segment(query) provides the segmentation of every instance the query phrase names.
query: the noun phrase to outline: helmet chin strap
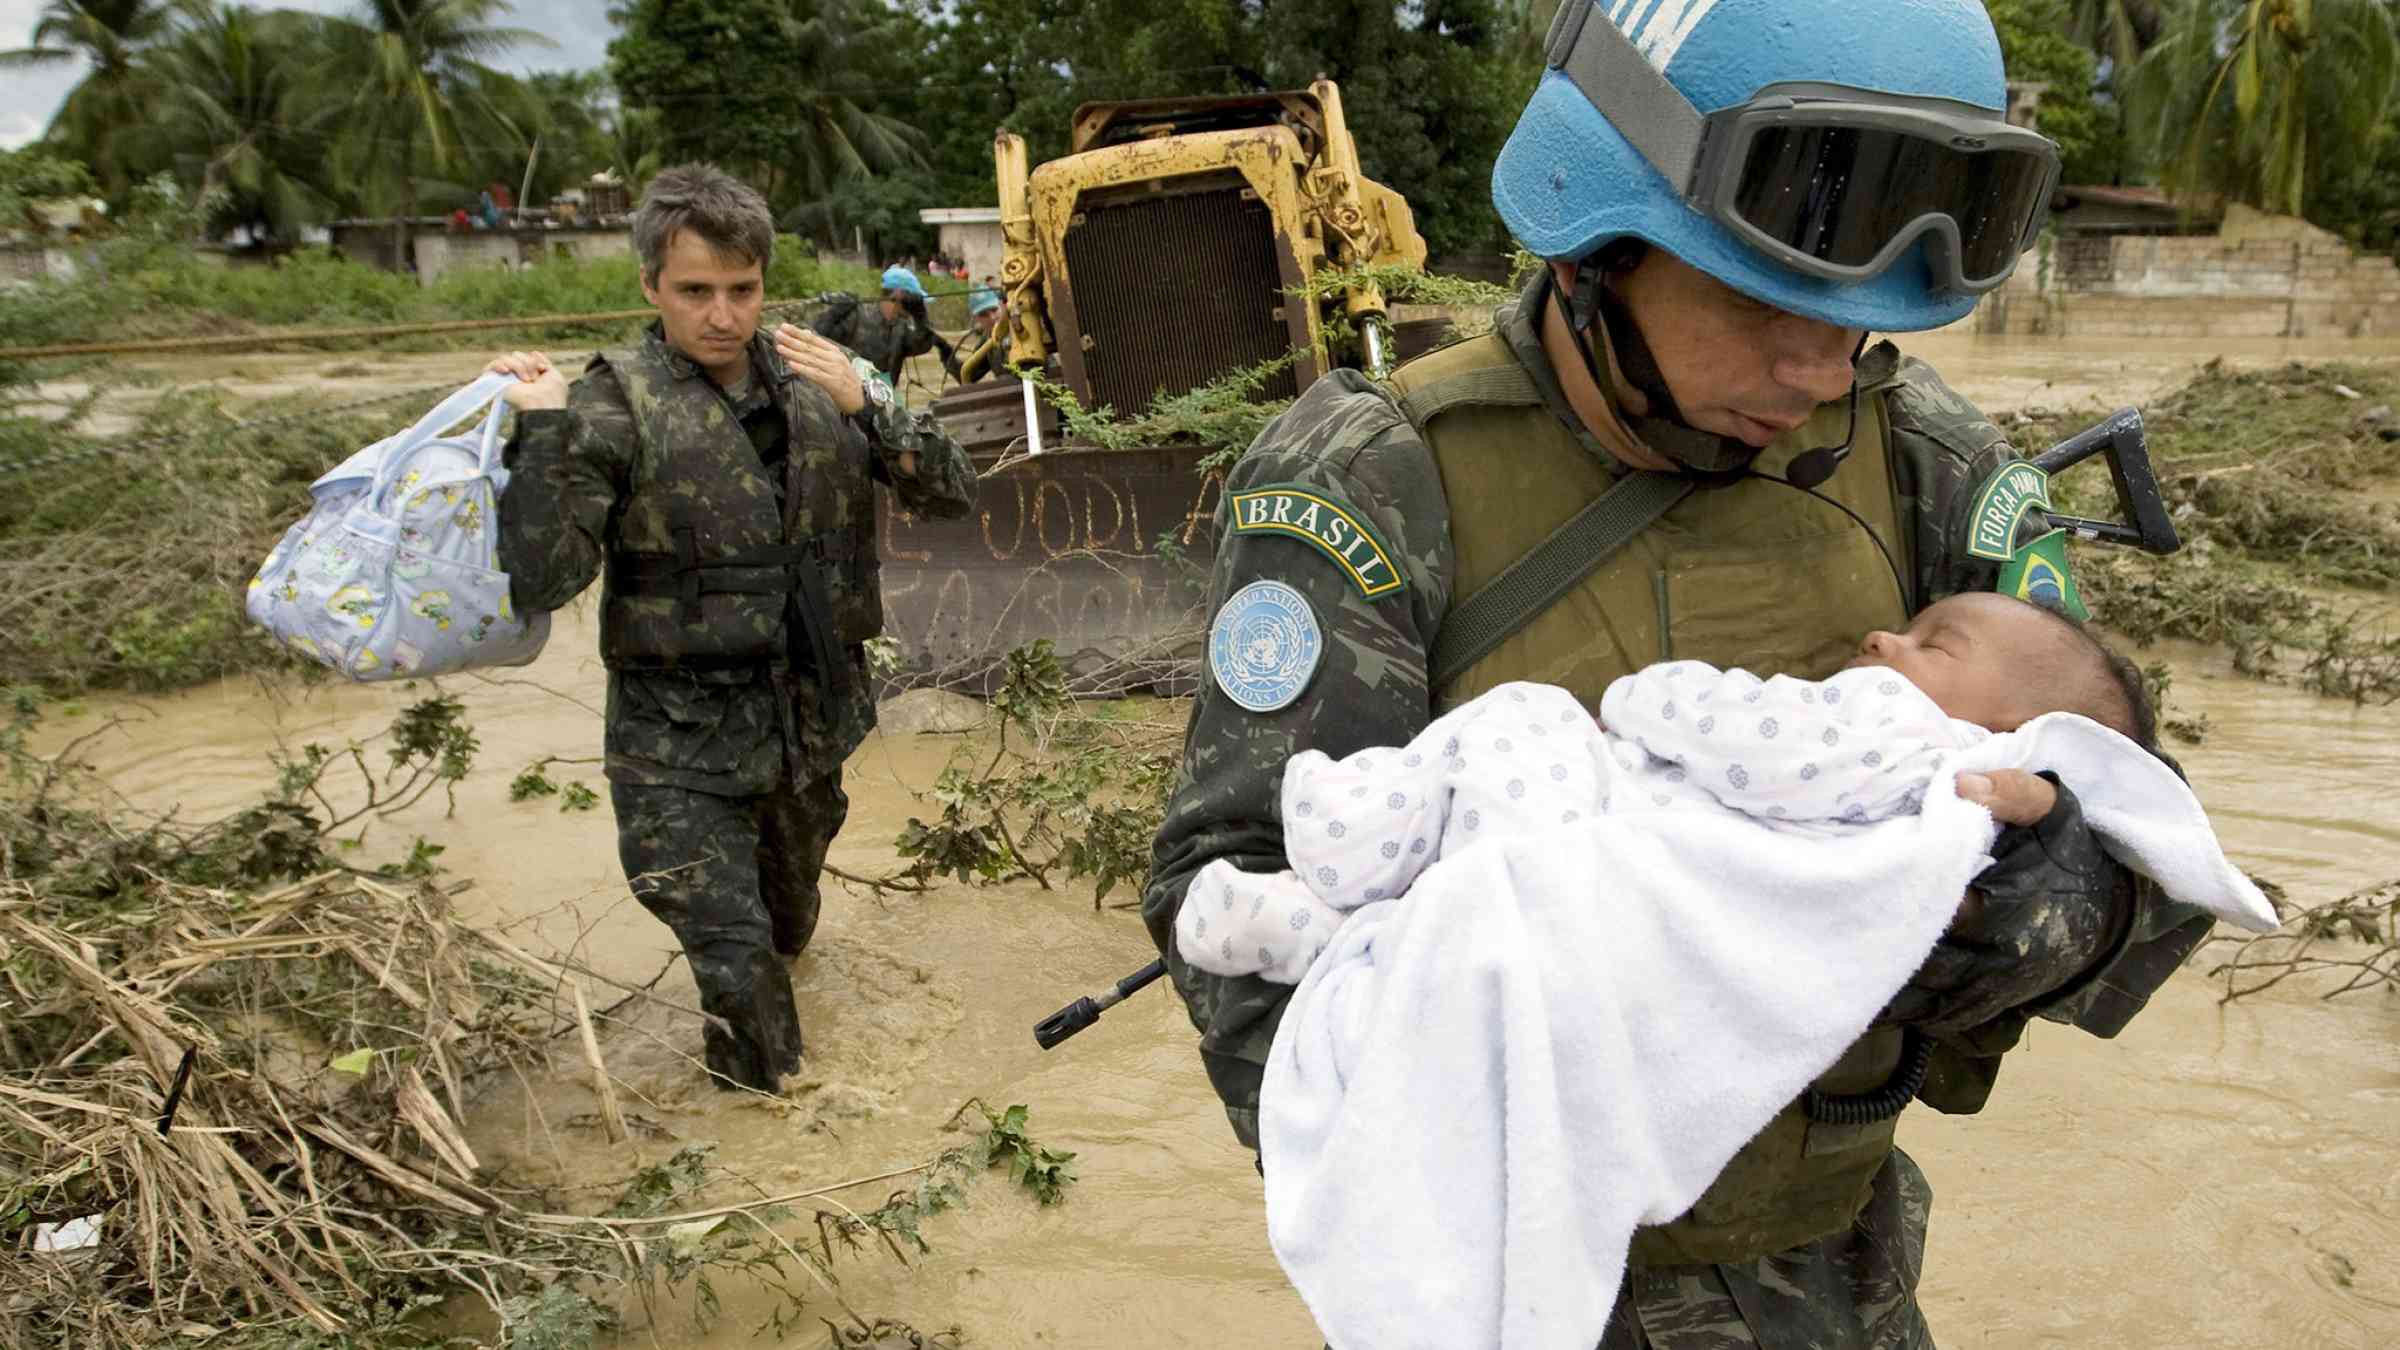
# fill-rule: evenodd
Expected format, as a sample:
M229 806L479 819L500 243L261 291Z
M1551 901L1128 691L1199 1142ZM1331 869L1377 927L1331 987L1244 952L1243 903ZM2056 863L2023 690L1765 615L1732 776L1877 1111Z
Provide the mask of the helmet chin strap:
M1666 383L1653 354L1629 311L1606 287L1607 270L1589 256L1578 261L1568 301L1571 324L1579 336L1578 347L1595 385L1605 391L1609 384L1599 369L1591 333L1596 324L1605 323L1611 349L1625 378L1648 401L1649 413L1638 415L1618 410L1639 441L1679 465L1683 476L1707 486L1726 486L1747 476L1759 450L1743 441L1691 427ZM1828 480L1848 455L1855 435L1857 387L1852 383L1850 433L1840 445L1810 449L1795 457L1785 472L1804 490ZM1867 341L1863 333L1851 359L1854 365Z

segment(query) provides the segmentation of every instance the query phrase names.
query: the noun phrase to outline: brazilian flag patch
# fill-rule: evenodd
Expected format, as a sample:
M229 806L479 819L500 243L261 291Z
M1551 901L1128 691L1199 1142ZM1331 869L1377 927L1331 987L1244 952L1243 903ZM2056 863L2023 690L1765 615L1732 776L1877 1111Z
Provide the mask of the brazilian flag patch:
M2079 621L2090 617L2069 570L2066 541L2069 533L2060 528L2049 532L2023 546L2005 563L1998 578L1999 592L2068 614Z
M1231 528L1235 534L1284 534L1306 541L1332 559L1365 598L1374 599L1405 589L1406 581L1377 532L1353 508L1314 489L1297 484L1270 484L1231 495Z

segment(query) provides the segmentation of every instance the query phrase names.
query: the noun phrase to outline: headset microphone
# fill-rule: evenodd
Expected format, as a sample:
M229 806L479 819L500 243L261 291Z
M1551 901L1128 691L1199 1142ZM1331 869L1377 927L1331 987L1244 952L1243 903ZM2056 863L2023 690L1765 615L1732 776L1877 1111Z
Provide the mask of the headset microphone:
M1784 470L1783 479L1792 486L1804 490L1814 489L1830 479L1851 451L1851 445L1847 442L1838 446L1816 448L1802 453L1789 462Z

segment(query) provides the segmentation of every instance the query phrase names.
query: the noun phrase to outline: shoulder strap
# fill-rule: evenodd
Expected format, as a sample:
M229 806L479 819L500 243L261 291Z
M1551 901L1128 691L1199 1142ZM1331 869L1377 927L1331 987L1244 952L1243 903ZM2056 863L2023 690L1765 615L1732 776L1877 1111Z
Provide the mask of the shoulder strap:
M1413 424L1421 429L1440 413L1462 405L1534 406L1543 402L1538 388L1523 368L1512 361L1502 365L1487 365L1438 378L1421 387L1404 390L1400 403Z
M1428 662L1432 689L1440 691L1544 611L1695 489L1692 482L1667 474L1635 473L1625 476L1475 592L1451 607L1437 636ZM1421 435L1441 413L1465 405L1535 407L1545 402L1532 376L1502 347L1493 333L1431 353L1402 368L1391 381L1405 415ZM1424 370L1422 383L1409 377Z
M1448 610L1429 658L1430 687L1438 692L1449 685L1505 640L1549 608L1610 557L1695 490L1696 483L1671 475L1641 472L1624 477L1483 586Z

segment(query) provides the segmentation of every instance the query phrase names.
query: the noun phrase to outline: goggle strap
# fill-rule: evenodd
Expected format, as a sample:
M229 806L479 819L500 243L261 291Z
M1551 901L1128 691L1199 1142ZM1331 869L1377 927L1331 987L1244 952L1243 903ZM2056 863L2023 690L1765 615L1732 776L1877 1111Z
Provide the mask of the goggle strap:
M1603 111L1608 120L1679 193L1688 192L1706 128L1705 118L1609 17L1595 14L1600 4L1564 0L1545 47L1548 65L1564 74L1595 109Z

